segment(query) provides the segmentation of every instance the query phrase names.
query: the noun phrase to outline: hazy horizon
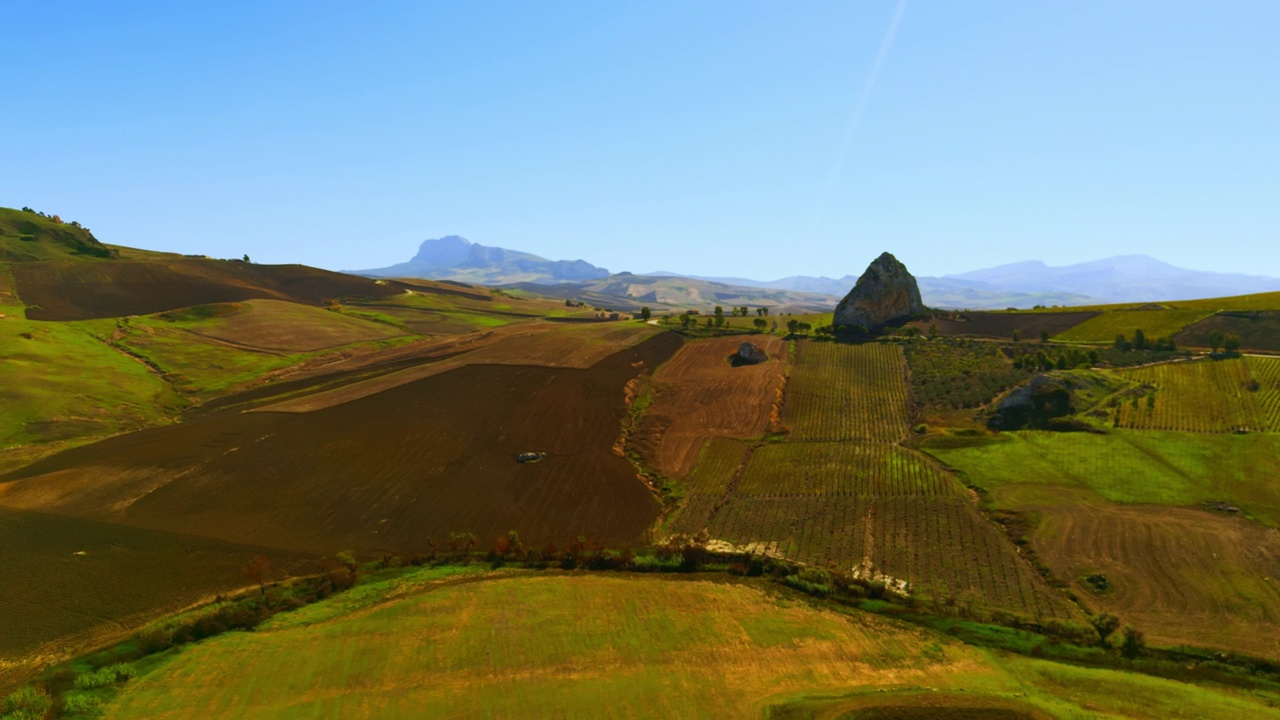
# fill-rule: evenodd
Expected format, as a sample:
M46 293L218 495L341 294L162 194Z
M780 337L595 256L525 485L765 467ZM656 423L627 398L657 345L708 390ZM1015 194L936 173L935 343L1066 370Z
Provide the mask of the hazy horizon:
M959 4L890 1L859 3L381 3L375 6L315 3L102 6L89 2L11 4L9 79L18 104L0 123L13 142L0 205L31 207L87 224L104 243L342 269L382 267L407 260L424 238L458 234L477 242L622 270L775 279L794 275L855 276L881 251L890 250L918 275L939 276L1034 259L1056 266L1141 253L1184 268L1278 276L1280 127L1280 48L1272 41L1280 6L1263 3L1078 3L1062 6L990 1Z

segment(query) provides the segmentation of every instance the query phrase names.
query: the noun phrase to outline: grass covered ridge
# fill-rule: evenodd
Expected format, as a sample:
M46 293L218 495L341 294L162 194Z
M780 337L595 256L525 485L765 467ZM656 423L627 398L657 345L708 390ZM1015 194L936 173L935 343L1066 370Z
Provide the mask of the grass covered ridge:
M596 574L572 576L519 574L429 583L402 580L402 593L375 592L359 603L340 595L296 612L313 616L294 623L286 613L251 633L232 632L166 655L124 684L103 709L107 717L126 718L342 716L347 718L557 716L628 717L757 717L778 706L825 702L816 698L872 699L893 688L909 705L934 692L962 692L979 707L1015 707L1053 717L1088 717L1097 712L1139 717L1278 717L1280 713L1243 694L1111 671L1076 668L969 647L943 635L865 613L845 613L814 606L801 598L742 581Z

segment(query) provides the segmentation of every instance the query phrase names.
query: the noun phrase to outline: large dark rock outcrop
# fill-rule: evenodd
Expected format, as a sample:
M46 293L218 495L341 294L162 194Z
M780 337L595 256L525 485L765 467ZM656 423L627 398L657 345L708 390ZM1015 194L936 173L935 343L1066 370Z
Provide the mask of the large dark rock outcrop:
M766 352L756 345L750 342L742 342L733 358L735 365L751 365L763 363L768 361L768 356Z
M837 306L834 317L835 327L844 326L853 329L858 328L871 332L877 331L889 324L904 320L925 310L916 280L892 254L885 252L872 263L857 281L854 287Z

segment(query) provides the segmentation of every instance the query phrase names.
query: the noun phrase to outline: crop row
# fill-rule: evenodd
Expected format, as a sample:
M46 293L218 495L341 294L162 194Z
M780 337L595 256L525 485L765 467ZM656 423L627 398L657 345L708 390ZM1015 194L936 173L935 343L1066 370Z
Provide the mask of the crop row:
M745 461L749 449L747 445L741 441L725 438L712 438L705 443L697 462L686 479L686 485L691 493L700 494L722 494L728 491L732 479Z
M1243 430L1254 431L1275 428L1260 405L1258 396L1262 383L1251 376L1250 363L1243 358L1225 360L1162 364L1125 371L1121 374L1129 379L1155 388L1154 394L1142 399L1136 397L1118 408L1120 425L1127 428L1209 433L1223 433Z
M738 495L789 495L793 494L887 496L950 496L962 494L957 482L925 456L893 444L852 442L832 443L797 443L768 444L753 453L737 489Z
M827 441L858 440L892 442L905 438L909 430L908 399L906 363L900 346L876 343L857 345L807 341L798 343L796 360L787 384L783 415L785 423L791 427L790 439L804 441Z
M1266 418L1269 429L1275 432L1280 432L1280 358L1249 357L1247 360L1256 385L1255 393L1257 402L1262 413Z
M998 530L982 519L969 502L962 498L881 497L828 497L808 495L784 497L755 496L731 498L714 517L709 528L711 536L756 551L842 571L907 582L916 593L929 597L971 598L974 602L1033 615L1055 617L1070 614L1065 602L1042 584Z
M910 342L906 346L906 357L911 370L911 384L915 399L927 407L962 409L979 407L989 401L1002 391L1027 379L1032 373L1031 368L1015 368L997 345L963 339L936 338L929 341Z

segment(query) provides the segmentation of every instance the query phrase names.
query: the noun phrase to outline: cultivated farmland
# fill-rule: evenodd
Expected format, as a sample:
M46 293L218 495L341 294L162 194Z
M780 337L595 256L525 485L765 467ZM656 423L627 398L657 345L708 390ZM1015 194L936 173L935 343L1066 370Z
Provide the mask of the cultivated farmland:
M1187 327L1176 337L1176 341L1182 345L1204 348L1210 347L1209 337L1211 333L1233 334L1241 339L1241 347L1246 350L1280 352L1280 311L1267 310L1247 312L1225 312L1216 314Z
M1011 339L1015 330L1019 331L1024 339L1038 338L1043 330L1054 336L1095 316L1098 312L1064 311L1039 311L1035 312L971 312L957 313L952 317L942 316L911 324L926 333L933 324L941 335L962 335L1003 339Z
M1154 395L1141 401L1138 397L1118 408L1120 426L1131 428L1168 430L1203 433L1219 433L1276 429L1259 401L1260 389L1253 389L1252 369L1256 366L1264 372L1271 372L1271 359L1252 364L1243 358L1225 360L1159 364L1120 372L1121 377L1155 388Z
M996 607L1031 616L1072 618L1074 611L1063 597L1046 587L997 528L982 517L958 481L927 457L894 443L907 436L908 394L905 361L900 346L876 344L850 345L802 340L796 343L795 359L784 391L784 420L792 429L784 442L757 443L754 448L719 441L706 445L690 476L690 495L668 528L671 532L693 534L705 530L711 539L729 546L898 583L933 599L964 598L977 607Z
M1060 577L1070 579L1086 602L1127 619L1144 630L1153 641L1169 645L1186 644L1232 649L1280 659L1280 535L1280 531L1263 528L1239 518L1227 517L1203 511L1144 506L1108 507L1055 504L1037 509L1046 517L1033 536L1035 549ZM1101 572L1108 580L1106 592L1093 592L1082 578Z
M715 338L688 343L654 374L651 389L654 397L632 442L657 471L679 477L688 473L705 441L710 437L743 438L759 436L769 429L773 405L778 399L786 369L786 345L773 335L751 337L770 357L770 363L735 366L730 359L736 352L742 337Z
M840 443L781 443L762 446L754 452L736 489L739 496L761 495L774 496L801 495L836 496L957 496L964 490L949 474L937 467L925 456L899 446L885 443L844 442Z
M899 345L874 343L855 345L809 341L798 343L793 370L786 387L783 421L791 430L789 438L796 441L832 441L859 440L879 442L895 442L906 437L909 429L908 389L905 381L907 369L902 349Z
M22 675L32 666L120 635L152 619L212 595L247 585L242 569L254 554L270 554L277 576L308 570L304 556L193 537L41 514L0 510L0 609L0 688Z
M927 408L970 409L986 404L1001 392L1026 380L1034 372L1029 368L1015 368L999 347L991 343L962 339L938 338L930 341L914 341L906 344L905 349L911 372L912 391L916 401Z
M783 496L756 495L731 497L714 516L708 528L711 537L741 548L890 582L901 582L924 597L960 599L978 608L1000 608L1029 616L1073 618L1076 612L1062 595L1046 586L996 527L980 516L967 498L893 496L875 497L803 495Z
M235 302L257 298L272 298L314 305L345 296L383 297L404 292L393 284L379 284L373 280L296 265L256 265L242 262L169 257L162 260L74 260L16 264L12 267L19 294L28 306L27 316L39 320L76 320L146 314L203 304Z
M627 461L612 451L624 417L623 386L643 368L656 365L677 350L678 337L664 333L608 357L588 369L473 365L310 413L225 412L173 426L138 432L62 453L0 479L0 506L86 517L234 541L327 554L345 550L422 552L432 542L443 543L451 532L473 532L485 546L514 528L530 543L565 543L582 536L616 547L641 544L658 513L658 503ZM514 461L518 453L531 450L548 452L547 460L525 466Z
M1177 309L1153 308L1136 310L1114 310L1106 312L1054 335L1054 339L1069 342L1112 343L1119 334L1131 339L1136 330L1142 330L1148 340L1175 336L1185 327L1204 319L1211 312L1196 308L1181 308Z

